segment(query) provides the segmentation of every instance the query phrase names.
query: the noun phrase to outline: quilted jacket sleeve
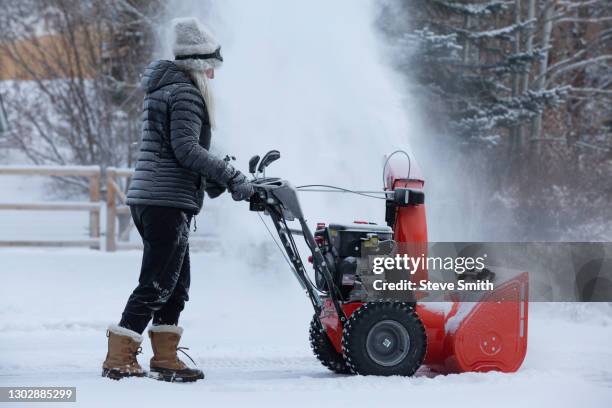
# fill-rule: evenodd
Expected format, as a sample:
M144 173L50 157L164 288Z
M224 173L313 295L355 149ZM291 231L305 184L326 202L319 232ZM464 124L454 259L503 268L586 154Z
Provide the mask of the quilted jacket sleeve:
M206 178L225 185L235 176L236 170L227 162L215 156L199 144L200 131L203 124L202 119L206 113L201 97L192 87L180 87L171 96L170 107L170 143L176 158L180 165L202 175Z

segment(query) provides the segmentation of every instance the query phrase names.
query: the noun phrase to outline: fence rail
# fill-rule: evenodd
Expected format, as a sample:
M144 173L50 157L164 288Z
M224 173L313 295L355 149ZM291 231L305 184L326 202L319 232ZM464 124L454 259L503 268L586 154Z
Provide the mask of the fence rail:
M0 202L0 210L51 211L89 211L89 239L71 240L12 240L8 241L0 240L0 246L61 246L85 246L100 249L100 214L101 210L100 195L100 188L101 170L100 166L26 166L4 165L0 167L0 175L17 175L63 177L86 177L89 181L89 202Z
M102 209L100 203L74 202L19 202L15 203L5 202L0 202L0 210L39 210L41 209L55 211L89 211L98 212Z
M100 166L42 166L2 165L0 168L0 174L5 175L29 175L52 176L74 176L99 177L101 173L101 169Z
M92 238L88 239L84 238L85 239L65 240L20 240L0 241L0 246L5 247L88 247L96 249L100 249L100 238Z

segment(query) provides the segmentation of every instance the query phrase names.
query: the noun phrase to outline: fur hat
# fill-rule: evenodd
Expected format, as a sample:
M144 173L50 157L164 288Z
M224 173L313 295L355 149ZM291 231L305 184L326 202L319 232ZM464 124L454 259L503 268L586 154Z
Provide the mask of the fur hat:
M221 66L223 60L220 53L220 45L210 32L195 18L191 17L185 18L177 18L172 20L172 27L174 36L172 50L175 57L175 64L181 68L189 70L196 70L200 71L211 68L217 68Z

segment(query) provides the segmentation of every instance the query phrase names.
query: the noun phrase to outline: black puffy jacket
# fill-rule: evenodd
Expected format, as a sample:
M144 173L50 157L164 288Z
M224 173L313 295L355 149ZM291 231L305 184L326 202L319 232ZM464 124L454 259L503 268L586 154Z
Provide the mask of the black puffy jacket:
M207 110L201 94L187 74L170 61L160 60L151 63L144 72L142 84L146 92L144 101L142 134L136 169L131 181L127 196L127 205L141 204L180 208L197 214L201 209L207 179L218 185L224 186L236 175L236 171L230 164L208 152L210 146L211 132Z

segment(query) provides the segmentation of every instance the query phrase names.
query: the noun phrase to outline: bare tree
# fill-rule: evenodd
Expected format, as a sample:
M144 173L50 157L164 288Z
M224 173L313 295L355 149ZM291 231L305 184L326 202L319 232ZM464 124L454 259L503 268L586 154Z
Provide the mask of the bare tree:
M78 1L74 0L3 0L3 12L0 16L0 52L3 61L0 72L4 81L0 83L10 125L7 138L35 164L95 164L105 166L130 166L134 158L133 143L138 140L142 96L138 87L139 75L150 58L154 47L153 25L160 9L157 1L133 0ZM62 179L63 183L84 191L86 185L80 179Z

